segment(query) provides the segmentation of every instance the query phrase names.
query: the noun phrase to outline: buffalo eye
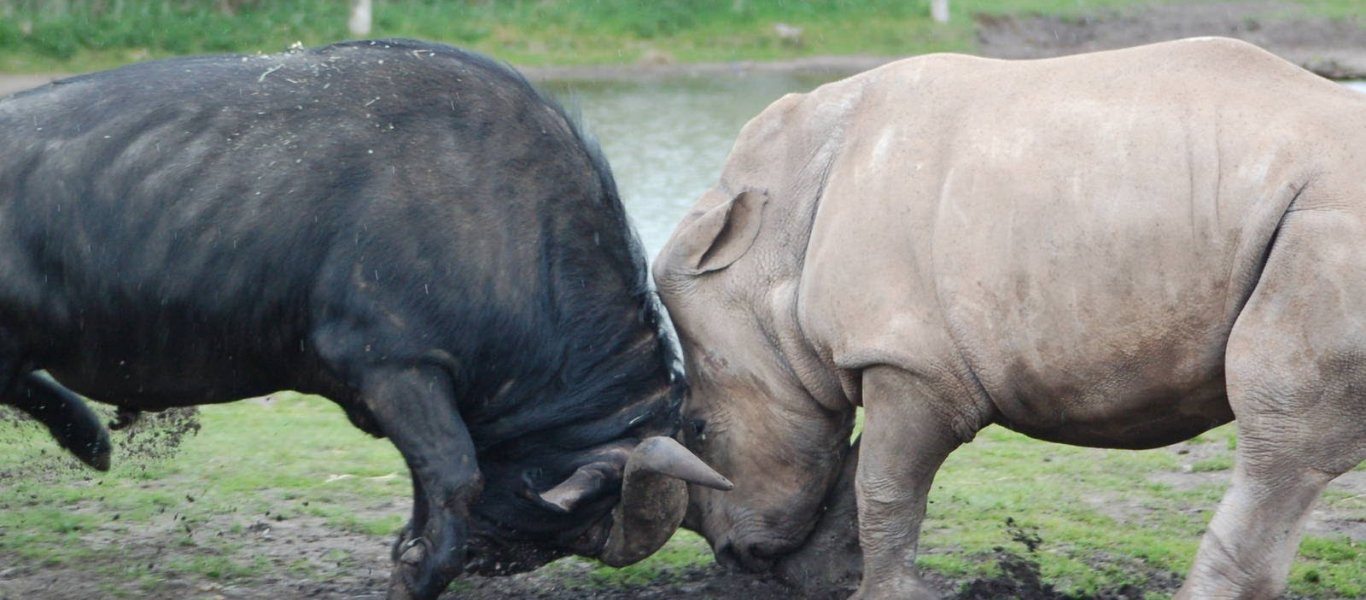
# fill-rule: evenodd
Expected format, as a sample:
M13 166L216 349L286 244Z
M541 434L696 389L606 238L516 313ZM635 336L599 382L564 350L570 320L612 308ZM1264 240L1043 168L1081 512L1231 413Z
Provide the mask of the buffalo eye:
M695 418L689 420L688 425L692 436L699 440L705 440L705 429L706 423L705 419Z

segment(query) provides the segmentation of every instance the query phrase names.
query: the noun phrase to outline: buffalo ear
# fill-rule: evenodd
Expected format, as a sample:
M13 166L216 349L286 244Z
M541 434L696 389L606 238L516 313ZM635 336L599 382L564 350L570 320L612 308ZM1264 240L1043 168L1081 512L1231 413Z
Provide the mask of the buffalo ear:
M761 190L747 190L708 209L682 228L676 235L675 256L681 260L683 268L692 274L701 274L726 268L747 253L756 238L761 226L763 209L768 200L768 194Z

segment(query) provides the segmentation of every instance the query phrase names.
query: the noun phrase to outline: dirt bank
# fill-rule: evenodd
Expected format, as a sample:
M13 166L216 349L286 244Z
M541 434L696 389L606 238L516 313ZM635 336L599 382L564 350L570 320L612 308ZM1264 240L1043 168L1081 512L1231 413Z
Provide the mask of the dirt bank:
M1236 2L1194 2L1153 5L1139 8L1098 10L1073 17L973 15L977 33L977 55L1000 58L1039 58L1111 49L1196 36L1225 36L1249 41L1323 76L1335 79L1366 79L1366 7L1356 19L1335 20L1309 15L1303 7L1290 2L1257 0ZM834 56L763 62L745 61L699 64L648 64L625 66L540 67L524 69L535 79L636 79L676 76L696 76L754 72L783 72L835 76L865 70L898 58L874 56Z
M1117 48L1195 36L1223 36L1241 39L1258 45L1323 76L1336 79L1366 79L1366 6L1355 20L1334 20L1307 16L1303 7L1287 2L1256 2L1167 4L1127 11L1098 11L1074 18L1047 16L1013 17L977 16L977 33L980 52L984 55L1003 58L1036 58Z

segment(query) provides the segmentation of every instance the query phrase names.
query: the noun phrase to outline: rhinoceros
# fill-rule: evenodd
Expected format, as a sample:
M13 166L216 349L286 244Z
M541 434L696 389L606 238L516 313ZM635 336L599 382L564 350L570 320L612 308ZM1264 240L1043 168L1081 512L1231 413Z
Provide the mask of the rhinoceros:
M912 568L932 477L947 455L993 423L1048 441L1108 448L1153 448L1184 440L1236 418L1239 440L1232 483L1207 530L1178 598L1270 598L1282 590L1309 508L1329 481L1366 458L1366 98L1241 41L1201 38L1063 58L1016 62L943 54L906 59L775 102L743 128L716 185L704 193L661 252L655 264L656 283L680 336L692 393L684 408L685 444L737 484L726 496L694 485L685 525L705 534L720 561L763 570L801 547L839 475L857 406L866 416L855 482L863 573L858 598L920 598L934 595Z

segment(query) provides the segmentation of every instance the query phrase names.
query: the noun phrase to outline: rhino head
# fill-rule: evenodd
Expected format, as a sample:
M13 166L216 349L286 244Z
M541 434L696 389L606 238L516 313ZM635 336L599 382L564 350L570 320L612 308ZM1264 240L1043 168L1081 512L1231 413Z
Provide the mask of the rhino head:
M723 494L694 485L684 526L702 533L711 544L719 562L753 571L769 570L779 558L800 548L820 516L824 499L836 481L847 450L853 415L852 407L824 404L797 372L810 353L796 334L793 300L795 282L770 277L766 259L772 256L756 248L759 231L765 226L767 194L749 189L736 194L714 189L678 230L656 263L656 283L675 325L683 352L690 392L683 408L683 442L706 462L736 481L734 489Z
M800 95L789 95L771 105L742 129L717 185L705 192L662 249L654 265L656 287L674 325L682 349L689 393L683 407L683 443L737 484L725 495L693 485L684 527L698 531L710 542L719 562L755 571L770 570L807 544L841 475L853 426L857 380L830 368L829 349L814 346L804 331L804 317L797 299L804 294L801 276L819 193L839 139L839 122L848 102L806 103ZM793 573L811 571L801 560L789 564Z

